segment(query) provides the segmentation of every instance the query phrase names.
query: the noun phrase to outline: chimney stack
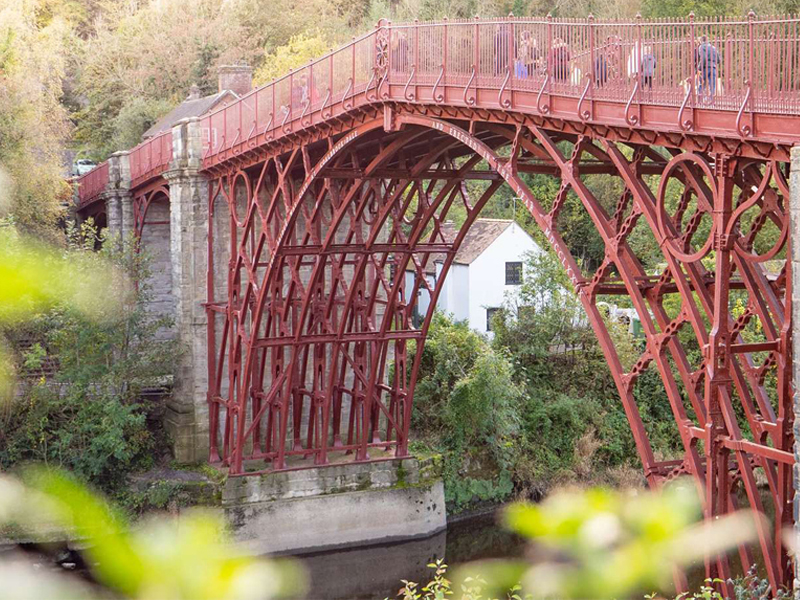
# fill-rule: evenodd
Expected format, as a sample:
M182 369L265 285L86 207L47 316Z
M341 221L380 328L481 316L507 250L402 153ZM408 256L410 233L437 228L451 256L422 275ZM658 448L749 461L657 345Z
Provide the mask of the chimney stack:
M246 94L252 90L252 74L253 70L251 66L229 65L223 65L218 68L218 91L230 90L240 97Z

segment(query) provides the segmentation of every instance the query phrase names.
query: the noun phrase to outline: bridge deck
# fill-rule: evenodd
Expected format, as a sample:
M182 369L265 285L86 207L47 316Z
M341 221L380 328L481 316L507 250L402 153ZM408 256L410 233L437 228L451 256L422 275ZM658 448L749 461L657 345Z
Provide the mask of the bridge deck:
M558 129L620 139L634 139L671 146L683 146L688 138L698 149L720 144L725 151L788 160L788 147L800 142L800 18L758 20L752 13L746 20L713 20L606 22L592 20L516 19L453 21L396 25L382 21L375 30L203 118L204 151L203 165L205 169L333 120L338 116L373 103L401 103L423 106L428 110L469 118L466 109L499 112L498 120L532 118ZM133 186L143 184L164 172L171 158L171 136L168 132L139 145L130 152ZM108 170L102 166L79 179L79 203L82 208L97 199L108 180Z

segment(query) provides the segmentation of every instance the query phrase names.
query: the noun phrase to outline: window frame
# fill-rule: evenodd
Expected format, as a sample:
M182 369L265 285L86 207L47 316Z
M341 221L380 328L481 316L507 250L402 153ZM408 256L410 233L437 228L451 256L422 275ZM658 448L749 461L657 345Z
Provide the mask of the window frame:
M523 265L522 261L505 261L505 285L522 285L523 279ZM509 275L512 273L516 275L510 282ZM515 265L512 268L511 265ZM510 272L510 266L512 270Z

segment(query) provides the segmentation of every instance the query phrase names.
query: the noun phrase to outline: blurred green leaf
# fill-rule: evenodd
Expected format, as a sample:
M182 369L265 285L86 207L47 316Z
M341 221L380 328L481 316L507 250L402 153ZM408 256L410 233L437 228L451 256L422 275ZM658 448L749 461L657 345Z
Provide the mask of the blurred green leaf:
M178 519L154 518L133 528L105 502L66 473L38 467L27 470L23 478L24 487L10 478L0 479L0 519L13 520L30 531L56 527L83 541L88 563L98 581L108 588L127 597L145 599L159 598L205 600L270 598L289 595L296 597L303 594L305 578L299 566L288 560L267 560L243 554L234 547L228 538L220 515L198 510L185 511Z

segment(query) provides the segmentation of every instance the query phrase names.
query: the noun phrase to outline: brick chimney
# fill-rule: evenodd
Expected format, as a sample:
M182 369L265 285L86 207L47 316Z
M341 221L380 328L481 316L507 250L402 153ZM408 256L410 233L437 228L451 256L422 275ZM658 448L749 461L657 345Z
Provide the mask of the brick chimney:
M252 74L253 70L251 66L227 65L218 67L218 91L230 90L241 97L252 90Z

